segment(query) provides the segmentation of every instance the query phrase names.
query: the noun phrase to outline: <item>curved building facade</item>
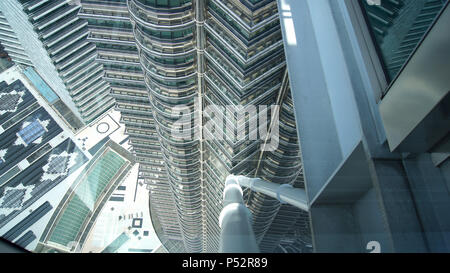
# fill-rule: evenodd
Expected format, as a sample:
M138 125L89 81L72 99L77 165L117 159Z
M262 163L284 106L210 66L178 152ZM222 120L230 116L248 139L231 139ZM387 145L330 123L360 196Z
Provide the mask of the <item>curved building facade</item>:
M200 156L201 152L199 140L193 138L195 132L194 119L194 103L197 97L197 79L195 25L192 1L156 1L130 0L128 4L131 19L133 23L133 30L139 51L139 57L144 73L147 88L163 157L167 170L170 191L174 200L177 213L177 220L180 224L186 251L191 252L202 252L202 216L201 175ZM175 110L177 106L183 106L192 113L191 118L185 121L192 129L187 135L171 133L176 129L179 114Z
M111 85L111 95L115 98L117 111L121 112L121 121L125 126L125 132L139 166L138 181L145 184L151 195L150 202L154 212L153 220L163 223L166 242L173 241L176 248L165 245L170 252L182 251L178 245L182 244L181 231L177 219L177 214L169 183L166 169L153 115L153 108L149 100L149 95L145 83L143 69L140 62L138 48L134 37L132 24L126 0L81 0L82 7L79 16L87 21L90 32L89 40L96 44L98 52L97 61L103 64L105 69L105 79Z
M162 183L155 183L153 196L163 196L174 201L178 217L170 219L180 225L185 250L189 252L218 252L220 231L218 220L222 205L222 194L225 178L230 174L259 175L273 182L294 184L301 169L301 163L289 90L281 32L276 1L266 1L230 0L226 1L174 0L127 0L128 8L147 89L169 183L165 189ZM261 242L281 209L279 204L257 194L247 194L247 201L254 215L256 233ZM261 148L269 141L258 129L248 125L253 121L270 132L275 127L271 120L281 115L279 149L270 153L262 152ZM162 213L158 208L159 200L151 203L154 218ZM167 236L169 222L159 221L163 237ZM257 107L259 117L262 113L266 118L258 118L246 107ZM230 109L233 113L220 120L216 117ZM273 251L281 236L264 250ZM235 138L242 130L247 134L245 139ZM288 224L293 226L298 218L294 218ZM249 138L253 133L257 139ZM289 229L284 223L281 228ZM283 106L271 109L273 105ZM217 137L218 131L224 135Z

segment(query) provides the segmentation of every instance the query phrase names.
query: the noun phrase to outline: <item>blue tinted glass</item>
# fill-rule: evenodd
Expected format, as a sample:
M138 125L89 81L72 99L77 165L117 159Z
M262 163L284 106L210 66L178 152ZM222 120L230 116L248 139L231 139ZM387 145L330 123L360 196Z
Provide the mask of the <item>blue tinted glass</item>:
M24 74L26 75L41 94L50 104L52 104L58 100L58 97L53 91L45 82L36 72L32 67L28 67L28 68L24 70Z
M361 0L363 9L366 13L369 25L375 39L376 46L378 47L388 75L393 80L402 67L406 62L428 30L436 17L437 17L447 1L445 0L433 0L411 1L399 0L401 1L381 1L379 5L370 5L366 0Z
M18 132L19 135L24 141L27 145L29 144L41 136L46 132L43 126L36 120Z

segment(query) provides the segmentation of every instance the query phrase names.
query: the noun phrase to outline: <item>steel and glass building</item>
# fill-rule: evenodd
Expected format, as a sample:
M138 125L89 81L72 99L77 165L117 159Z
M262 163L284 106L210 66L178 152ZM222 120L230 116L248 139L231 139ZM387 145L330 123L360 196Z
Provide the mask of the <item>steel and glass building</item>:
M191 138L193 132L185 139L172 136L171 129L178 118L172 111L176 105L187 105L193 112L197 91L197 73L195 60L196 54L194 30L194 11L191 1L182 1L164 4L159 6L156 2L152 3L143 1L129 1L128 6L133 24L133 31L139 51L139 56L150 98L156 129L168 175L168 188L172 195L165 195L174 200L176 216L169 221L179 223L186 252L202 252L202 240L203 236L202 225L202 195L200 178L201 168L201 162L200 158L201 150L199 141ZM162 188L157 184L151 194L156 194ZM162 228L165 234L170 226L162 224ZM193 123L193 116L186 122ZM154 217L159 217L158 212Z
M182 242L181 231L177 219L175 204L168 182L168 176L156 130L156 126L153 116L153 110L149 100L149 95L145 85L144 74L139 61L139 56L133 32L126 0L105 0L101 1L83 0L79 16L87 21L90 34L87 40L96 44L98 53L97 62L102 63L105 71L104 79L111 85L111 96L115 98L116 104L115 109L121 112L121 123L125 125L125 132L128 136L130 145L139 165L138 180L147 185L148 189L152 191L152 197L150 203L152 215L159 215L152 218L154 227L158 234L162 233L161 225L165 227L165 236L160 236L168 249L172 252L185 251Z
M75 8L72 1L55 0L1 1L0 34L5 47L17 62L48 71L44 79L51 83L60 98L57 73L49 65L55 56L46 54L47 48L36 46L33 35L42 33L25 24L20 25L18 20L31 18L34 28L50 31L66 27L66 31L53 37L87 37L88 48L96 47L86 66L96 72L86 73L110 86L136 158L140 164L138 180L146 184L150 194L149 205L153 226L163 245L160 252L218 252L220 240L219 216L223 208L224 182L229 174L263 178L258 183L279 184L278 191L270 196L262 194L253 183L243 190L244 202L251 212L253 230L260 252L450 252L450 125L449 121L450 95L450 33L449 0L104 0L82 0L76 20L68 7ZM18 130L19 144L28 146L34 131L44 133L39 122L24 123ZM283 202L280 194L284 187L298 188L291 191L306 195L301 209ZM18 196L8 192L2 204L14 205ZM17 90L3 84L9 98L18 98ZM52 242L62 240L63 229L57 229ZM56 21L66 11L74 21ZM34 56L49 56L38 67ZM24 33L32 37L30 44L21 43ZM33 233L18 239L23 244L31 240ZM69 230L73 237L81 236L77 227ZM30 47L46 50L30 55ZM6 163L6 156L0 153L0 167ZM86 45L77 39L71 48ZM49 209L44 203L37 214ZM13 228L8 236L16 234L19 226ZM66 50L62 39L60 46L61 54ZM19 186L20 195L28 191ZM24 27L24 31L15 31L18 26ZM77 109L75 104L66 107Z
M171 188L175 202L184 246L188 252L217 252L219 234L218 219L224 180L229 173L260 177L269 181L307 189L309 211L304 212L266 196L247 190L244 198L253 215L253 228L261 251L302 252L314 250L318 252L367 251L375 242L386 252L423 251L443 251L448 248L449 223L444 210L449 206L448 183L448 97L449 83L444 71L448 71L448 1L335 1L321 0L237 1L128 0L128 7L141 63ZM233 139L233 133L243 128L250 134L253 128L247 125L254 116L250 114L226 116L225 139L218 138L215 117L230 105L237 106L260 105L280 105L279 110L271 111L267 123L269 130L275 129L271 120L279 116L279 138L276 150L260 150L270 142L266 137L255 141L241 141ZM183 110L193 114L179 123L179 115ZM184 126L191 129L183 134L172 133Z
M73 129L77 130L80 127L91 122L103 114L114 106L114 100L110 95L110 86L104 79L104 70L102 65L96 61L97 53L95 44L87 40L89 33L86 21L79 18L78 13L80 7L75 1L61 0L8 0L0 2L0 41L14 62L28 66L33 66L42 77L62 99L69 108L77 117L81 125Z
M166 194L166 198L174 198L177 215L171 220L179 223L185 250L189 252L218 252L220 231L218 220L222 205L222 194L225 178L229 173L253 176L261 176L273 182L303 187L300 153L292 108L276 1L154 1L132 0L127 2L136 42L153 113L158 138L167 172L171 194ZM300 217L301 212L278 203L270 198L248 192L245 197L254 217L255 231L263 251L273 251ZM281 105L277 110L260 110L267 118L258 121L270 131L273 117L281 115L279 146L273 152L262 152L262 148L271 140L260 136L257 140L236 139L236 133L245 130L248 135L259 133L249 124L256 119L246 107L251 105L255 106L266 105ZM227 116L223 128L216 117L219 112L225 113L226 106L233 109L235 114ZM156 183L150 195L157 195L163 188ZM168 226L162 223L162 236L166 235ZM188 129L179 134L173 134L182 127ZM218 131L223 132L223 138L216 138ZM241 108L247 114L237 115ZM189 113L180 120L180 113ZM308 217L303 217L302 221L308 221ZM308 228L302 231L308 235Z
M292 129L294 119L288 81L285 69L284 55L276 4L273 0L259 3L230 1L225 4L220 1L103 1L83 0L79 16L87 21L90 32L88 39L96 44L98 52L97 60L105 66L105 78L111 86L112 94L116 100L116 109L120 111L135 155L140 164L139 177L150 189L150 206L155 229L168 251L186 251L190 252L217 251L220 231L218 224L218 216L222 207L221 194L225 177L230 173L255 175L258 171L271 178L278 177L274 181L302 186L301 166L296 134ZM284 104L280 111L283 118L282 147L272 155L270 165L257 163L268 161L270 156L259 152L265 141L233 141L233 135L250 116L230 117L225 140L204 140L213 138L215 129L202 125L214 120L214 110L223 111L225 106L272 105L278 102ZM261 196L248 194L248 199L255 214L255 223L266 223L258 235L262 241L281 207ZM183 135L173 135L173 130L178 130L179 114L188 110L191 116L183 121L191 130ZM275 248L278 242L288 230L281 225L282 230L267 250ZM201 111L209 106L213 111ZM265 122L269 127L270 115ZM268 209L270 216L264 216Z

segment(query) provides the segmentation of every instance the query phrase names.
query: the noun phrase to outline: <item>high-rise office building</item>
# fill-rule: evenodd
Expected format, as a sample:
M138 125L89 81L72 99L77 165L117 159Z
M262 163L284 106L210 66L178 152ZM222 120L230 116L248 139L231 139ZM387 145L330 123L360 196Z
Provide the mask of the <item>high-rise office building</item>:
M81 0L80 16L88 21L89 41L95 43L99 52L97 59L106 69L104 77L110 84L140 167L139 177L150 190L150 211L154 228L164 246L157 252L217 252L225 237L232 241L254 233L260 251L268 252L450 252L450 140L449 136L450 72L450 12L448 0L119 0ZM241 236L220 228L218 222L225 202L224 183L228 174L241 174L244 202L252 215L252 231ZM16 46L15 57L25 63L29 58L25 45ZM241 217L235 217L228 226L234 231L239 229ZM24 244L34 235L27 233L17 241ZM5 204L10 205L17 201L8 193ZM5 87L10 96L18 96L10 87ZM236 184L229 187L241 198ZM34 215L50 208L44 204ZM21 225L12 229L10 236L16 234ZM286 192L296 193L287 198L282 198Z
M266 176L279 183L291 183L303 187L296 134L292 129L293 114L288 87L276 2L254 3L245 0L245 6L232 1L226 5L219 1L162 1L82 0L79 16L87 20L90 31L89 40L97 44L98 60L105 66L105 79L109 82L134 152L140 165L139 176L148 186L151 195L150 204L155 229L169 251L182 251L197 252L218 250L219 235L218 216L222 207L221 194L225 177L230 173ZM272 166L257 163L267 161L270 156L259 152L264 141L236 141L231 137L243 121L234 117L226 140L212 140L215 131L206 126L201 132L202 124L214 119L214 112L200 110L206 108L222 111L226 106L267 105L282 103L283 128L288 128L278 150L271 154ZM262 240L281 207L263 196L249 194L248 198L255 213L255 223L259 225L264 222L257 236ZM174 136L172 132L178 119L177 106L189 108L192 114L186 123L191 129L187 136ZM282 225L283 230L274 242L267 247L268 251L276 247L278 241L288 229ZM194 105L198 105L202 116L195 112ZM233 17L222 19L232 10ZM266 214L268 206L270 216L260 216ZM282 88L283 76L286 81ZM265 122L270 123L270 117Z
M125 132L129 138L129 142L133 148L133 152L139 165L138 180L143 183L152 191L152 197L150 201L150 205L153 217L155 229L159 235L162 231L161 227L164 226L165 236L161 235L161 239L167 248L172 252L185 251L183 246L180 227L178 223L175 205L168 182L168 176L156 130L152 107L149 100L149 95L145 86L144 77L139 60L138 50L135 42L127 5L125 0L105 0L99 1L83 0L79 16L87 21L90 32L88 40L96 44L98 53L97 61L103 64L105 71L105 80L111 85L111 95L116 99L116 110L121 111L121 121L125 126Z
M441 251L448 248L448 217L438 217L446 211L437 203L430 207L419 201L437 197L447 209L449 204L448 185L448 81L442 72L448 67L447 33L444 26L448 23L448 1L306 1L285 0L273 1L190 1L128 0L128 5L147 87L176 205L186 251L217 251L220 231L217 222L221 206L222 182L229 173L261 177L272 182L307 188L308 214L264 195L246 190L245 201L253 214L253 228L261 251L309 251L311 246L317 251L366 251L372 246L382 246L384 251ZM217 130L209 126L218 114L224 112L224 105L244 106L249 105L280 105L281 110L269 113L271 118L279 116L279 133L278 150L262 152L259 145L267 145L268 138L257 141L234 141L232 135L254 116L227 115L228 122L222 133L228 136L223 140L217 137ZM182 106L194 114L179 124L177 106ZM184 125L191 129L185 135L173 134L175 130ZM435 229L443 241L435 237ZM269 122L269 130L276 128ZM244 127L251 134L252 127Z
M222 193L226 176L231 173L263 177L273 182L303 187L300 156L287 75L276 1L155 1L131 0L127 2L136 42L148 92L170 186L176 206L177 217L171 221L179 221L184 246L187 252L218 252L220 231L218 220L222 205ZM273 251L302 213L287 206L281 206L277 201L265 196L248 192L244 198L253 213L255 233L263 251ZM280 115L278 149L264 152L262 148L271 140L249 124L257 119L260 126L274 131L275 125L271 120ZM266 119L258 118L246 107L276 104L282 107L259 111L257 116L268 115ZM236 138L236 133L246 130L248 136L254 134L258 136L257 140ZM231 109L232 114L223 118L226 125L222 127L217 115ZM180 127L189 128L181 134L174 134ZM159 191L160 186L156 183L151 195ZM189 113L180 121L180 112ZM162 228L165 235L167 227L163 223ZM247 113L239 116L239 111ZM283 216L290 219L284 222Z
M110 91L109 84L103 79L104 73L102 65L95 61L97 54L95 45L87 40L89 33L86 21L79 18L77 14L80 8L76 1L60 0L6 0L0 2L0 41L14 62L30 66L34 66L36 70L58 95L72 112L76 115L78 121L73 129L76 130L96 119L114 106L114 99L109 95Z
M169 197L175 201L176 217L170 221L176 221L180 224L182 239L187 252L202 252L202 240L204 233L202 229L203 212L202 203L202 194L200 178L201 168L201 148L198 140L192 139L175 138L171 134L171 127L176 120L172 115L173 107L179 104L187 104L192 111L197 93L197 74L195 62L196 52L194 45L194 13L191 1L182 1L172 7L170 2L160 8L171 11L158 17L158 7L150 3L131 1L128 4L131 19L134 25L133 30L137 45L140 51L140 60L143 69L151 103L158 137L167 169L169 188L173 195ZM151 195L159 191L160 186L155 184L155 189L151 191ZM162 228L165 234L168 226L163 224ZM186 122L191 123L192 117Z

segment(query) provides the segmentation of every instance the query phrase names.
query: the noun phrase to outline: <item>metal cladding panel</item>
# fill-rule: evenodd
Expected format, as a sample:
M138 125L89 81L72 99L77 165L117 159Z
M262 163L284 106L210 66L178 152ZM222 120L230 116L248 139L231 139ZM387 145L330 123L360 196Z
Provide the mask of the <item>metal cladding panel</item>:
M353 153L356 146L363 139L360 121L349 71L342 48L338 31L329 1L323 0L306 1L278 0L283 37L294 105L298 131L302 149L302 153L309 198L314 199L321 189L329 179L343 163L346 158Z
M449 133L450 123L448 108L450 97L450 78L447 73L450 69L450 34L447 29L450 24L450 11L448 4L442 13L409 60L392 84L380 104L380 111L384 124L389 145L391 151L418 152L426 152L431 149Z

